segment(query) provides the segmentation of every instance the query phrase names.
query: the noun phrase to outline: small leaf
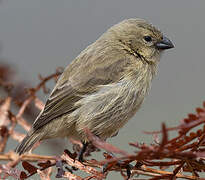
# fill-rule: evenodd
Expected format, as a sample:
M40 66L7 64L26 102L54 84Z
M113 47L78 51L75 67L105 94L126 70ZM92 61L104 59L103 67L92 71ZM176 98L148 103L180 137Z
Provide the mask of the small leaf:
M23 166L25 170L27 170L30 174L35 173L37 172L38 168L37 168L26 161L23 161L22 163L22 167Z
M185 117L184 122L187 123L191 122L191 119L187 118L186 119Z
M77 153L76 152L72 153L67 149L65 149L64 152L65 153L71 158L74 159L77 157Z
M200 136L201 136L203 132L202 131L200 128L198 131L197 129L197 135Z
M196 133L192 132L190 132L190 137L193 138L196 136Z
M1 126L0 129L0 133L1 137L4 137L8 135L8 130L6 126Z
M188 118L192 120L195 120L199 118L194 114L188 114Z
M168 135L165 123L162 123L162 138L160 146L160 150L162 150L165 145L167 144L168 140Z
M204 112L205 111L201 108L196 108L196 112L199 114Z
M21 171L20 175L20 179L23 180L27 178L28 177L26 173L23 171Z
M37 165L43 168L46 168L50 166L51 165L51 161L49 159L48 161L39 163Z
M185 136L184 138L186 142L191 140L192 139L188 136Z

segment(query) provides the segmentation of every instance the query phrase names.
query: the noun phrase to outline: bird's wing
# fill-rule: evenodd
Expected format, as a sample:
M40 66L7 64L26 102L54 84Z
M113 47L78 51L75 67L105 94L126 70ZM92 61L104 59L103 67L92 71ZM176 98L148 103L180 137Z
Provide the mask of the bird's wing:
M98 89L99 85L103 85L115 82L119 80L121 76L120 74L123 72L122 68L125 64L125 59L121 59L117 58L115 61L111 61L108 59L104 59L104 65L103 67L99 65L100 59L96 58L94 61L90 56L88 57L80 57L81 61L78 58L71 63L61 76L46 103L44 109L37 118L33 125L33 127L35 130L40 128L49 122L63 115L73 112L76 108L75 103L81 99L82 95L89 94L94 92ZM83 63L81 62L82 58L85 58Z
M37 118L33 125L34 130L38 129L46 124L52 120L58 118L58 117L75 110L74 103L78 101L80 98L70 84L68 84L62 88L56 88L50 96L47 101L45 105L44 109L41 113Z

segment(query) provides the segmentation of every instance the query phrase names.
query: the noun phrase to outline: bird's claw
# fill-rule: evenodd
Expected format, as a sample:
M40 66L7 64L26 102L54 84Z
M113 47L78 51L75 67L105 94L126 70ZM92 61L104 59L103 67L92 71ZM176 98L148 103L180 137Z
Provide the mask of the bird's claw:
M83 147L81 149L79 153L78 160L78 161L82 163L84 161L83 156L87 148L88 144L89 143L83 143Z

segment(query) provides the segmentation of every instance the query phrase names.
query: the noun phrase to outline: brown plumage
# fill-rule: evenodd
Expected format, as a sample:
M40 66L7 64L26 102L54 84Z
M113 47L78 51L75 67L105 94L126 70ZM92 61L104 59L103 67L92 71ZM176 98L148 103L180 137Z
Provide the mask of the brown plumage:
M140 19L129 19L123 21L109 29L95 42L82 51L65 70L59 79L55 87L47 101L44 109L39 115L35 121L32 129L27 136L17 148L16 151L21 154L29 150L35 142L45 139L59 137L70 137L86 142L88 141L84 132L84 128L88 128L93 133L103 139L113 136L136 113L143 101L149 90L151 85L151 81L156 74L157 68L162 50L174 47L170 40L163 36L161 32L144 20Z

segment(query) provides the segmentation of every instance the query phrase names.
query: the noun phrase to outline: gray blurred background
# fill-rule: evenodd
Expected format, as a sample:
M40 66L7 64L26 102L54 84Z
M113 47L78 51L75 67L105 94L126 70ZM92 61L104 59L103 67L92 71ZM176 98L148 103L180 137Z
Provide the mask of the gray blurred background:
M16 81L22 79L35 85L39 82L37 76L39 73L45 76L54 72L57 66L66 67L84 48L94 41L105 31L111 26L126 18L138 17L146 19L164 32L175 44L175 48L165 52L161 60L158 76L154 80L151 91L139 112L136 115L120 132L118 136L109 141L122 149L132 152L134 149L128 146L128 142L144 142L148 143L152 141L152 136L146 135L142 133L143 130L150 131L159 129L163 121L169 126L174 126L190 112L194 112L194 108L201 105L203 100L205 100L205 85L204 81L205 73L204 69L205 63L205 0L199 0L195 1L191 0L174 0L170 1L160 0L151 1L147 0L77 0L2 0L0 4L0 46L1 44L0 58L17 68L18 74ZM66 140L59 140L58 142L65 145L56 149L49 148L49 142L43 144L34 152L44 154L60 154L65 147L72 148ZM109 179L116 179L120 177L116 172L109 176ZM39 96L45 101L43 94L39 93ZM15 147L16 143L9 146Z

